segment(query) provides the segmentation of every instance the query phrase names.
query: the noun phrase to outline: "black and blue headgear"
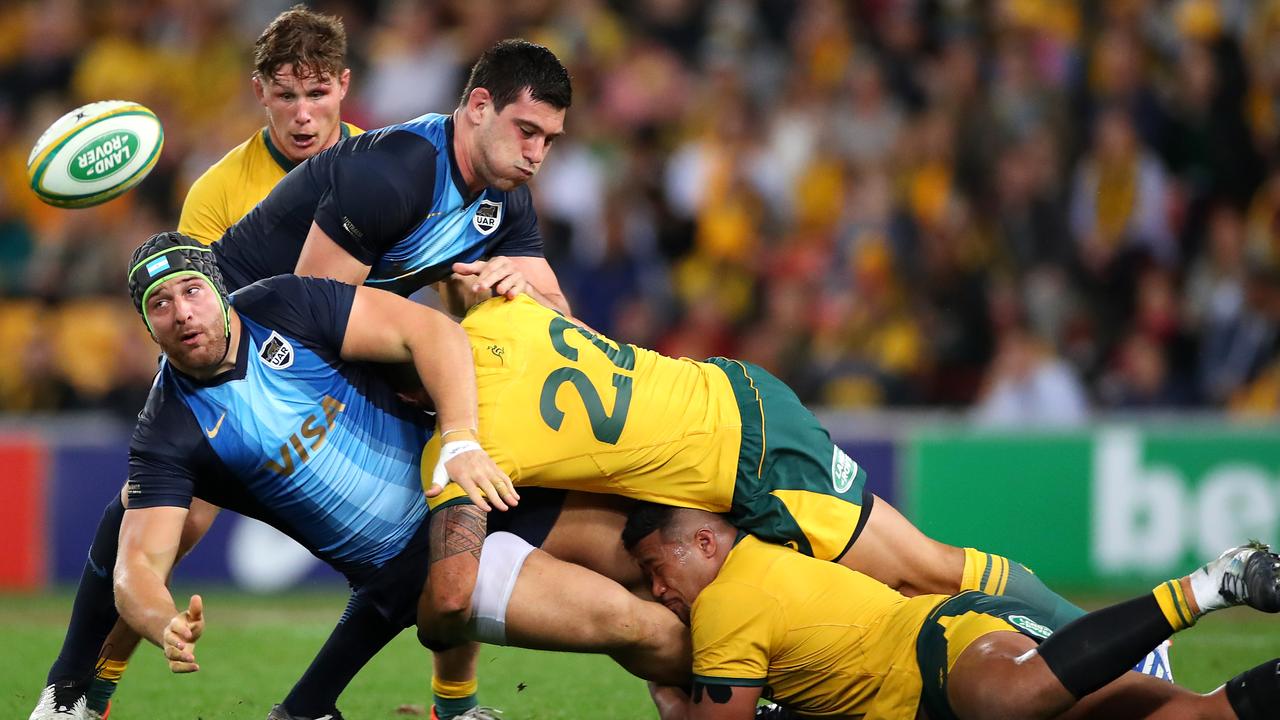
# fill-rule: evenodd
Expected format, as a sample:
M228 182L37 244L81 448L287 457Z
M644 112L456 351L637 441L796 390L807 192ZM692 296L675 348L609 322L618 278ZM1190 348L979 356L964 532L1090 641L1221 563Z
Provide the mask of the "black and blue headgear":
M128 276L129 293L136 309L142 317L149 331L155 335L145 309L146 303L152 293L165 281L182 276L195 276L204 279L218 295L222 309L226 336L230 338L230 321L227 294L222 276L210 248L179 232L163 232L152 236L135 250L130 261Z

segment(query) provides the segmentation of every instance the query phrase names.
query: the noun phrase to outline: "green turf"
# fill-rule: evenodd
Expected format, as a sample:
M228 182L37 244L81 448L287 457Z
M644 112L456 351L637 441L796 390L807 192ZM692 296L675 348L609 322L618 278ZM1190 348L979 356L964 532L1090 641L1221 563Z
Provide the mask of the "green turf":
M215 592L206 594L207 635L196 650L203 670L190 676L170 676L158 650L147 645L131 666L117 697L117 720L136 718L175 720L238 718L262 719L273 702L280 700L320 646L345 603L342 595L329 593L261 597ZM485 647L480 662L482 701L503 709L512 720L565 720L589 717L623 720L655 717L642 683L629 677L606 658ZM32 596L0 595L0 637L4 640L0 663L0 718L26 718L60 644L70 602L67 594ZM1280 620L1241 609L1217 614L1177 638L1172 655L1179 683L1200 691L1211 690L1236 672L1280 654ZM400 705L425 706L429 701L429 658L408 632L372 662L345 693L339 706L349 718L374 720L413 717L396 711Z

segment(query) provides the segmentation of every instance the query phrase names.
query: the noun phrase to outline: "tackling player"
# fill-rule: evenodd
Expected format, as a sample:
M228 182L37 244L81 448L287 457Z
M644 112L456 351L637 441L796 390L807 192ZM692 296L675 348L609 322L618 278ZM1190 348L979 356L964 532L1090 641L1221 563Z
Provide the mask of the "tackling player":
M909 599L861 573L851 573L741 532L719 515L697 510L644 504L629 517L622 539L651 579L652 594L692 628L695 681L680 716L692 720L749 720L763 694L805 717L874 717L889 720L982 720L1000 718L1106 718L1185 717L1257 720L1274 717L1280 698L1280 659L1269 660L1205 697L1129 670L1150 648L1214 610L1244 604L1266 612L1280 612L1280 556L1250 545L1230 550L1192 574L1160 585L1151 594L1086 615L1062 627L1038 610L1011 598L969 591L954 596L924 595Z
M866 473L831 441L827 432L784 384L756 366L720 357L702 362L672 358L596 335L526 296L510 301L485 301L464 319L479 377L481 443L517 485L581 490L722 513L743 530L817 558L857 569L908 595L979 590L1022 600L1060 625L1083 614L1019 564L997 555L945 545L925 536L894 508L865 489ZM432 594L441 618L428 625L431 646L446 646L461 639L479 562L462 552L432 564ZM435 524L483 527L484 514L451 487L432 500ZM428 463L439 454L434 439L423 451ZM519 571L518 552L510 572Z
M428 566L424 555L429 545L449 551L451 538L428 537L426 502L422 494L421 446L432 433L429 415L398 402L394 389L367 362L412 362L433 402L447 457L434 470L469 488L477 499L510 493L509 481L472 438L476 421L474 372L464 331L444 315L386 292L323 279L284 275L258 282L226 298L219 271L206 250L176 232L151 237L133 254L129 294L165 357L130 445L129 508L122 524L114 584L122 617L164 650L173 672L198 671L193 645L203 631L202 601L195 597L187 610L179 613L164 583L175 561L189 501L197 495L273 525L346 574L357 596L403 628L411 623ZM683 627L657 604L640 600L615 583L583 568L549 558L508 592L557 599L555 624L517 613L505 627L490 630L542 648L607 653L644 678L671 683L687 679L689 661Z

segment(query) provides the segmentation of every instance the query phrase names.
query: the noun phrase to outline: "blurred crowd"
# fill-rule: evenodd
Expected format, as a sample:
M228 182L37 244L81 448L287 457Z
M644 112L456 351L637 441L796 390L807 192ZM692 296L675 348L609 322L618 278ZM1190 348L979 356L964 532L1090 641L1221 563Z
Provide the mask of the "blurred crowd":
M567 129L532 186L551 262L580 318L605 334L680 356L730 355L760 363L791 384L807 403L834 408L945 406L990 423L1072 423L1106 410L1207 408L1271 416L1280 406L1280 1L1276 0L440 0L339 0L311 6L343 17L351 40L352 87L343 118L367 129L454 107L473 58L498 38L518 35L550 46L573 73L574 93ZM174 227L186 188L202 171L265 122L248 82L252 39L288 3L239 0L33 0L10 5L0 32L0 367L0 411L106 408L128 416L139 408L155 364L154 351L124 294L123 268L130 249L151 232ZM41 129L72 106L109 97L138 100L155 109L166 125L166 147L155 172L131 194L93 210L66 211L45 207L26 189L25 157Z

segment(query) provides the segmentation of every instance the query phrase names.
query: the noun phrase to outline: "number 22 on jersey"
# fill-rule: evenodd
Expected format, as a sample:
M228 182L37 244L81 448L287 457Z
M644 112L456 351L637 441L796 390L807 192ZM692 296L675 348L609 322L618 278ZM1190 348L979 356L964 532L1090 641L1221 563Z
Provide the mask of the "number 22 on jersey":
M550 341L555 350L562 358L586 368L567 366L555 369L546 378L542 386L539 405L541 418L553 430L559 431L565 419L565 412L556 403L557 394L563 385L570 384L580 397L594 436L600 442L616 445L621 435L626 422L633 391L633 376L618 371L633 372L635 365L635 350L629 345L615 345L593 333L570 322L562 317L555 317L549 324ZM567 343L566 334L571 331L578 333L607 359L608 365L598 359L579 358L579 349ZM616 392L612 413L606 412L597 383L604 385L606 374L611 375L608 380Z

